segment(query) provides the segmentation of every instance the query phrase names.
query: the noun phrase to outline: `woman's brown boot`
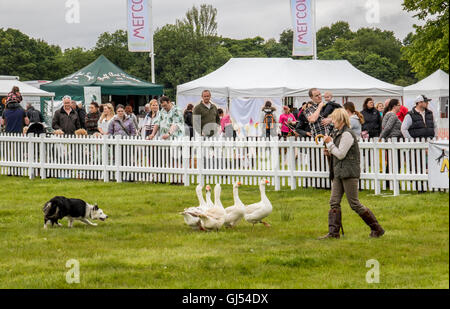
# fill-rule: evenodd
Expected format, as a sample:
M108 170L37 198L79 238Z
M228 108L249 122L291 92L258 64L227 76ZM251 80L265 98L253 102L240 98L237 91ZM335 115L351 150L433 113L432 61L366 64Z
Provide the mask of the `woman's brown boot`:
M339 239L340 237L340 230L342 227L341 210L339 209L331 209L329 212L328 220L329 224L329 230L328 234L318 239L321 240L330 238L334 238Z
M359 216L364 220L364 221L371 229L370 237L377 238L378 238L384 235L385 233L384 229L381 226L372 212L367 208L365 212Z

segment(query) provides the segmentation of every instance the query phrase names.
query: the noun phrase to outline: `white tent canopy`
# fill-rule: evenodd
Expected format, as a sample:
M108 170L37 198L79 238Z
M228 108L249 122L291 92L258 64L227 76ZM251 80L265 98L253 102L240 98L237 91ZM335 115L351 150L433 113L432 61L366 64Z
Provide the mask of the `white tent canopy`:
M215 71L203 77L177 87L177 104L183 108L189 103L199 104L202 91L207 89L211 91L213 102L221 102L220 106L229 101L229 112L235 124L242 127L261 122L261 109L266 100L270 100L280 114L283 103L282 99L288 97L295 97L297 106L301 99L308 98L309 89L317 88L323 91L331 91L338 103L338 96L343 102L345 97L359 98L374 97L390 98L395 97L399 98L403 96L403 88L381 81L366 74L357 69L345 60L294 60L290 58L232 58L224 65Z
M449 97L449 74L448 74L441 70L439 70L434 73L428 77L413 85L404 88L404 92L405 96L418 96L423 94L432 97Z
M290 58L232 58L227 63L217 70L201 78L177 87L177 96L200 96L202 91L206 89L211 90L213 97L241 98L292 97L307 97L309 89L314 87L330 91L336 96L402 96L404 91L402 87L383 82L360 71L345 60L294 60Z
M0 76L0 96L7 96L11 91L14 86L19 87L22 96L39 97L54 97L54 93L50 93L39 89L30 85L23 83L19 81L19 77L15 76Z

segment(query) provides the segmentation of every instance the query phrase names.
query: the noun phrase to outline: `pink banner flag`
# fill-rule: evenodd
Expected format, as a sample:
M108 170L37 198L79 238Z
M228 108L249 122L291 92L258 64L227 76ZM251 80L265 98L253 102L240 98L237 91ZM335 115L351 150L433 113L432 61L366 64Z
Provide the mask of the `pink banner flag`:
M293 56L313 56L315 52L315 21L314 0L291 0L291 7L293 22L294 37L293 48Z

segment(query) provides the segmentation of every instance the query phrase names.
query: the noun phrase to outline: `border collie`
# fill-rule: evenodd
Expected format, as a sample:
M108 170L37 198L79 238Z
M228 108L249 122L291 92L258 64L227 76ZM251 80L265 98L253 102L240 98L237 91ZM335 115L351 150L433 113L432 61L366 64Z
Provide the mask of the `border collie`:
M68 227L71 228L74 220L78 220L86 224L93 226L97 226L97 224L91 222L87 219L104 221L109 217L101 211L103 210L98 208L97 204L91 205L80 199L70 199L60 196L56 196L45 204L43 208L44 216L44 229L46 229L48 224L63 226L58 221L65 217L69 219Z

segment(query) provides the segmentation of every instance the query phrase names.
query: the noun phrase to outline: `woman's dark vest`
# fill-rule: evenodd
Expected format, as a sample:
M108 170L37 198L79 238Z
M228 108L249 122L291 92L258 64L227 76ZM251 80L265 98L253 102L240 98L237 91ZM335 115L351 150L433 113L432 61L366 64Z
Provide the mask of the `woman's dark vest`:
M382 120L379 111L374 108L372 109L366 109L361 112L364 117L365 122L362 126L362 131L368 131L370 139L371 138L380 136L381 130Z
M357 137L353 131L346 126L344 129L337 131L333 134L334 145L339 147L342 137L343 133L348 132L353 136L354 140L353 144L349 150L346 156L343 160L339 160L333 155L332 160L334 178L344 179L355 178L360 178L361 171L360 164L360 153L358 141Z
M430 110L425 110L425 117L426 123L424 123L422 115L418 113L415 108L408 113L412 120L412 124L408 130L411 137L416 138L432 138L435 136L434 121L433 114Z

